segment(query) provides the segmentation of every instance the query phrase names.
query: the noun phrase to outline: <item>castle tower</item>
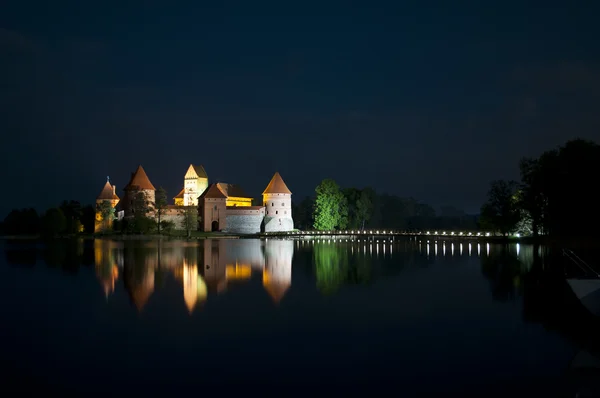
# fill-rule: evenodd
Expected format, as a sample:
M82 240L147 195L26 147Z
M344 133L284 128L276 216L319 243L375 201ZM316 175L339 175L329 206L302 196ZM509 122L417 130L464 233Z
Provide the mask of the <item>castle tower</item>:
M213 231L213 232L225 230L227 226L226 219L226 203L227 197L223 191L219 188L218 184L212 183L202 194L198 199L198 213L200 220L200 226L202 231Z
M125 216L133 216L133 201L138 192L143 192L146 196L147 199L153 206L155 202L155 188L150 181L143 167L140 165L135 172L131 174L131 179L124 189L125 195L122 205L125 212Z
M202 165L192 165L191 163L184 177L184 187L180 193L174 198L176 205L185 206L198 206L198 198L208 187L208 177L206 172Z
M264 232L281 232L292 231L294 227L292 218L291 197L292 193L288 188L279 173L276 172L263 193L263 206L265 206L266 214L264 221Z
M95 223L94 230L96 233L108 230L112 228L113 219L109 217L105 220L102 214L102 209L103 203L107 203L111 205L109 206L114 209L117 205L121 199L116 195L116 187L110 184L109 178L107 176L107 181L104 186L102 190L96 199L96 206Z

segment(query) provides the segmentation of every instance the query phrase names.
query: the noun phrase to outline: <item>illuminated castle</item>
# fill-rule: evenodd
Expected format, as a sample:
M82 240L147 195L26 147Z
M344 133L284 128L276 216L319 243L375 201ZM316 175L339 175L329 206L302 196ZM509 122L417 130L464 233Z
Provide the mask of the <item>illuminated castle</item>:
M208 186L208 177L202 165L197 166L195 165L190 165L184 177L184 187L174 199L175 205L184 206L198 206L198 197L205 191Z
M198 206L198 229L204 231L219 231L232 233L249 234L264 232L283 232L293 230L293 224L291 202L291 192L278 172L275 173L264 191L261 206L252 206L252 198L238 185L221 182L209 183L208 175L202 165L190 165L184 176L183 189L174 198L174 204L167 207L161 217L161 221L172 221L177 229L183 229L185 218L183 210L189 206ZM113 187L108 181L97 200L97 204L109 200L113 209L119 204L118 213L120 219L134 216L134 199L139 192L143 193L152 207L155 202L155 188L141 165L132 173L129 183L124 187L125 196L120 202ZM102 224L101 217L97 211L98 224ZM152 210L148 216L153 216Z

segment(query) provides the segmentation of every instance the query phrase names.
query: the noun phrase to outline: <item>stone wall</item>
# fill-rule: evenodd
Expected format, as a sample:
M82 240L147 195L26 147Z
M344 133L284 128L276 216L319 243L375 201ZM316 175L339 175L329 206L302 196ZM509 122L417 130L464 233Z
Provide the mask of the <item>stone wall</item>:
M291 218L275 217L266 216L264 219L264 232L285 232L292 231L294 228L293 220Z
M227 227L224 232L244 234L253 234L261 232L261 226L265 213L264 207L260 206L249 206L247 207L227 207L226 213Z
M185 229L185 216L179 210L173 209L166 209L161 218L162 222L163 221L173 222L174 226L174 229L183 230ZM192 230L196 230L197 228L192 228Z

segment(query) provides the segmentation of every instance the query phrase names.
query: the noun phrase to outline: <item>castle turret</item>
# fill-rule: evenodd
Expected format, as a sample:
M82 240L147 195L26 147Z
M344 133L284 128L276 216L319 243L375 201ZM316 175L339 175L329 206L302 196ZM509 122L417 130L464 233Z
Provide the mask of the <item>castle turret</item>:
M291 197L292 193L286 185L279 173L277 171L263 193L263 203L266 213L264 221L264 232L284 232L293 230L294 226L292 216Z
M178 195L174 199L176 205L183 206L197 206L198 204L197 198L208 188L208 177L203 165L195 165L191 164L188 169L184 177L184 187Z
M138 192L143 192L151 205L154 205L155 201L155 188L150 181L143 167L140 165L135 172L131 174L131 179L124 189L125 195L122 205L123 209L125 212L125 216L133 216L133 201Z
M106 212L106 208L104 207L104 203L108 204L113 209L116 207L120 200L120 199L116 194L116 190L115 186L110 184L109 178L107 176L107 180L102 190L96 199L96 211L94 232L100 232L111 229L113 220Z

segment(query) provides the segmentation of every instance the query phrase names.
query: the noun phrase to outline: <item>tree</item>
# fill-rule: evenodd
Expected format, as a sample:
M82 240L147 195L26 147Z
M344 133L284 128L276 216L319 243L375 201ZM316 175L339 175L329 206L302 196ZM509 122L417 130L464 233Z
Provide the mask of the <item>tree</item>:
M109 200L104 200L97 204L97 210L100 216L100 220L102 224L102 231L105 231L112 227L112 224L115 219L115 210Z
M526 211L531 219L531 228L533 236L538 236L544 225L544 216L547 212L548 208L547 196L544 187L543 176L541 172L544 161L550 161L549 157L553 157L555 154L548 153L539 159L523 158L520 162L519 166L521 179L520 190L520 202L519 206Z
M144 192L137 192L133 199L132 206L133 218L128 221L127 228L129 232L138 233L147 233L152 231L157 226L154 220L149 218L148 215L152 209L152 203L148 199Z
M314 228L318 230L331 230L339 226L342 228L347 224L347 215L348 217L347 203L344 196L336 182L332 179L325 179L317 186L316 191L317 196L315 201L314 220Z
M482 206L480 220L482 226L496 231L500 231L502 235L506 235L510 232L514 231L515 227L520 219L520 210L518 206L518 201L516 195L517 184L513 181L496 180L491 183L487 202Z
M375 193L372 189L366 188L362 190L361 189L360 194L356 200L355 205L355 213L358 224L363 231L365 227L365 223L369 221L371 217L373 210L373 200Z
M71 234L82 232L82 224L81 220L82 214L82 210L80 202L73 200L68 201L64 200L59 207L65 216L66 220L66 228L65 232Z
M154 205L156 221L159 235L161 232L161 225L162 217L165 212L167 208L167 194L165 188L159 187L155 193L155 205Z
M161 221L160 224L160 231L162 231L168 235L171 233L174 228L174 222L172 221Z
M360 222L357 213L357 203L360 197L361 191L356 188L347 188L342 190L347 204L348 214L348 220L347 224L348 228L355 229L359 228Z
M312 227L314 221L313 218L313 213L314 203L313 199L309 197L305 197L300 203L299 205L295 206L293 204L293 209L292 211L294 222L295 227L299 229L307 229Z
M198 226L198 206L184 206L180 211L180 213L183 217L183 225L186 231L188 239L191 236L191 231L197 230Z
M25 234L30 235L34 235L40 233L40 218L34 208L30 208L28 209L15 209L10 212L4 220L4 233L13 235L21 235Z
M57 235L65 231L66 225L66 219L62 211L58 208L51 208L47 210L42 219L42 233L48 237L52 237Z
M528 158L521 160L520 164L522 197L520 206L531 216L531 227L534 235L540 233L564 236L585 235L591 236L598 234L597 225L600 221L600 212L597 205L596 182L597 176L600 171L600 146L593 142L580 139L567 141L562 147L547 151L535 159Z
M94 233L95 222L96 212L96 207L92 205L86 205L82 210L81 221L83 228L86 233Z
M152 206L151 202L148 200L147 195L143 192L137 192L133 199L132 206L132 210L135 217L146 217L151 210Z

